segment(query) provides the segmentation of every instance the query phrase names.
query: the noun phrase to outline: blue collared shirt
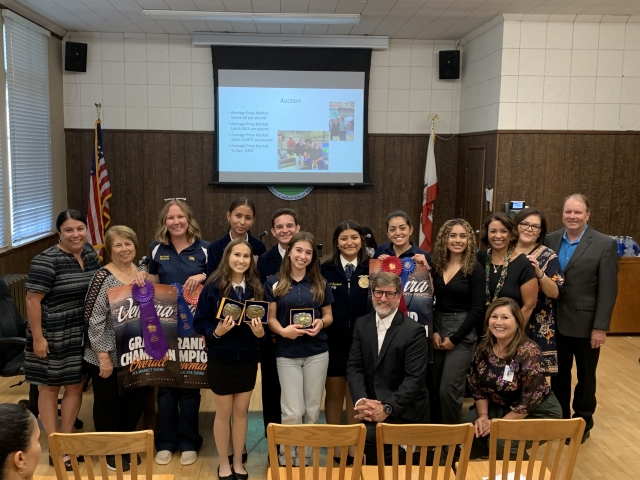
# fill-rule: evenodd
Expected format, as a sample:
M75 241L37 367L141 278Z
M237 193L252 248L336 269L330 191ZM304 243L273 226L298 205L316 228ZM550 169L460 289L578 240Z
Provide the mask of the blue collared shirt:
M572 242L569 239L567 235L566 228L563 235L560 247L558 254L558 258L561 266L564 271L577 247L588 226L588 224L578 238Z

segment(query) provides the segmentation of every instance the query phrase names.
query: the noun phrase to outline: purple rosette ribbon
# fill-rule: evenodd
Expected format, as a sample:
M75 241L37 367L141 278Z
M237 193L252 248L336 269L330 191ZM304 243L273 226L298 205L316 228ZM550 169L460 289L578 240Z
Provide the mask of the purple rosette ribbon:
M153 360L159 360L163 358L168 350L168 343L162 329L161 323L153 303L153 299L155 291L153 286L150 282L145 281L144 285L140 287L134 284L132 287L132 297L139 303L140 315L140 320L142 331L145 351Z
M194 318L187 302L184 297L183 292L184 291L183 286L178 283L174 283L170 284L178 289L177 301L178 325L178 334L182 337L187 337L194 334Z

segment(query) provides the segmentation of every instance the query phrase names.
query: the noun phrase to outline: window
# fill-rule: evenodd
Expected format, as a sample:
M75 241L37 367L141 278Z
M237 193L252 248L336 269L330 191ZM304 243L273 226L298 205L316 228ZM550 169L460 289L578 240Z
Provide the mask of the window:
M6 98L7 136L6 140L9 156L5 163L8 173L0 188L8 189L9 221L2 222L7 228L0 232L0 244L16 246L50 234L53 229L52 160L51 161L48 61L48 40L49 32L10 11L3 10L5 70L6 74ZM2 210L2 216L6 219L6 210Z

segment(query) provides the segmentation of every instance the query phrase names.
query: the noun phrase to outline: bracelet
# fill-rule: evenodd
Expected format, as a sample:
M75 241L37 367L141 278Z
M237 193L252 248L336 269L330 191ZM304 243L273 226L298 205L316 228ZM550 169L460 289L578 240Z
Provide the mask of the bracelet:
M219 339L222 337L220 336L215 333L215 329L212 334L215 339Z
M540 277L535 277L539 280L538 281L543 279L545 277L545 273L544 271Z
M322 318L320 319L318 319L322 322L322 326L323 330L325 328L325 324Z

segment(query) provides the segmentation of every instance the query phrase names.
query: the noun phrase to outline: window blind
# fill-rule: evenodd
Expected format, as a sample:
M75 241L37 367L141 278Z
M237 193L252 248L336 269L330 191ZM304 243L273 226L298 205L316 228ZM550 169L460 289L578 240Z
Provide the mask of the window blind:
M0 248L5 247L8 243L6 236L5 226L7 222L5 221L6 215L4 197L4 182L3 167L2 148L1 135L0 137Z
M4 37L7 103L9 165L10 169L11 231L12 245L19 245L51 233L53 229L52 165L51 158L48 65L48 41L47 36L4 15Z

